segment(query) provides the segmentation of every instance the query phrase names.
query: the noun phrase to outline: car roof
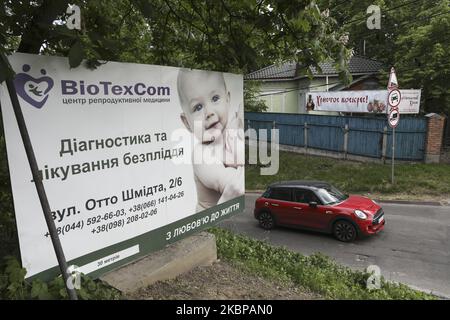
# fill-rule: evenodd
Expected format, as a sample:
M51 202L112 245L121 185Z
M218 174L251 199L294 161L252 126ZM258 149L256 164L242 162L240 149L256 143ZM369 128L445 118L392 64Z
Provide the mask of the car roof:
M326 182L322 181L318 181L300 180L294 180L290 181L282 181L273 183L269 185L270 188L283 187L300 187L317 188L330 187L330 184Z

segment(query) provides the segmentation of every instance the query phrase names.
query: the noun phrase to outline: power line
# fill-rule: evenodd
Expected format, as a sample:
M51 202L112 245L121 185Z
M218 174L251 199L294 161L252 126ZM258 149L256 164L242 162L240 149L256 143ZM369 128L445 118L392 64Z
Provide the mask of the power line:
M306 74L305 75L296 77L291 77L287 76L282 78L273 78L255 79L245 79L251 81L272 80L276 81L287 80L287 81L296 79L304 77L308 77ZM295 70L297 69L290 69L288 70L270 73L271 77L272 76L284 73ZM328 75L323 74L319 74L317 75L326 76L336 76L338 75L337 71L335 74L326 74ZM255 70L257 71L251 72L253 73L258 71L260 70Z
M295 67L293 68L288 69L275 72L270 72L271 76L277 75L290 72L292 71L296 71L297 70L296 65L299 63L295 62ZM271 65L249 73L249 75L253 73L255 73L264 69L266 69L272 67L276 67L276 63ZM288 79L290 80L293 79L292 77L288 76L280 78L273 78L273 80L277 80ZM319 64L328 62L330 61L326 59L326 60L319 62ZM290 61L288 61L281 64L280 67L287 63L294 63ZM334 74L330 74L328 75L332 76L339 74L337 72ZM245 79L248 80L253 80L258 81L261 79ZM309 66L309 68L313 67L316 68L315 66ZM266 80L270 80L270 78L268 79L263 79ZM307 75L304 75L304 77L307 77Z
M330 11L341 5L345 3L348 3L348 0L344 0L344 1L339 2L333 6L329 8Z
M317 87L328 86L336 84L342 84L342 82L341 81L337 81L339 82L335 82L326 84L315 85L311 86L303 87L287 90L280 91L275 93L267 94L265 94L257 95L262 97L263 96L276 95L290 92L297 91L304 89L307 89Z
M449 11L446 11L430 15L430 16L423 17L420 19L416 19L405 23L400 25L402 27L420 21L431 19L437 16L444 15L444 14L448 14L450 13L450 9Z

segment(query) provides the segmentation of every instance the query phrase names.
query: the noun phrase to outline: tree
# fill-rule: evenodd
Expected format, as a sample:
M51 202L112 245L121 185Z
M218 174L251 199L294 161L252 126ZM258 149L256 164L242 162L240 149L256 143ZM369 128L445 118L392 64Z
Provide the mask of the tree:
M397 73L401 80L401 85L405 87L422 88L423 102L426 112L443 112L450 116L450 88L448 84L450 77L450 55L449 57L450 43L449 33L450 27L450 18L449 1L441 1L439 5L435 7L431 7L421 12L409 25L408 30L398 37L396 43L397 49L395 55ZM421 20L427 20L427 24L423 25L418 22Z
M255 112L259 112L266 111L268 107L267 106L263 100L258 97L259 91L259 83L255 81L245 81L244 86L244 101L245 111Z
M82 31L69 30L63 25L66 18L65 10L68 0L39 0L28 3L21 1L5 1L0 11L0 43L4 51L17 51L68 56L72 67L76 67L84 57L91 67L98 66L100 60L127 61L246 73L276 61L296 60L307 66L315 66L324 59L336 60L343 79L347 75L346 68L349 52L340 40L341 34L335 20L321 13L316 4L308 0L283 1L279 0L206 1L180 0L176 1L162 0L129 0L97 1L73 0L82 9ZM11 40L20 39L18 46ZM52 22L59 21L60 25Z
M395 66L401 88L413 88L422 89L421 107L426 112L445 112L450 115L449 91L445 81L449 78L450 67L449 58L447 54L449 47L448 29L450 17L449 0L406 0L395 2L380 0L343 1L339 0L319 0L319 5L330 10L330 14L349 34L349 46L353 48L356 53L365 55L384 63L386 67L380 81L387 84L390 66ZM381 10L381 29L368 30L366 23L369 16L366 12L367 7L373 4L378 5Z

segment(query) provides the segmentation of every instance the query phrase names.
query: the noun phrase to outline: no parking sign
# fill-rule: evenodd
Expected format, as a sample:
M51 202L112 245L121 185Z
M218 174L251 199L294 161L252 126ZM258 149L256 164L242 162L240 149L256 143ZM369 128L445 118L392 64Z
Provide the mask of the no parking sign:
M388 98L388 103L391 108L397 108L399 105L401 101L401 94L400 90L396 89L392 89L394 90L389 91Z
M388 121L391 128L393 128L397 127L398 124L400 119L400 113L398 108L391 108L388 114Z

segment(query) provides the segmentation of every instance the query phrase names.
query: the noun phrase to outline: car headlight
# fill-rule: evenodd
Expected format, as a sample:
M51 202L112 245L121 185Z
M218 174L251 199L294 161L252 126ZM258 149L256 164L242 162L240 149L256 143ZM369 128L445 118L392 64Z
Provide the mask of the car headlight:
M364 220L367 219L367 216L363 211L359 210L355 210L354 212L357 217Z

